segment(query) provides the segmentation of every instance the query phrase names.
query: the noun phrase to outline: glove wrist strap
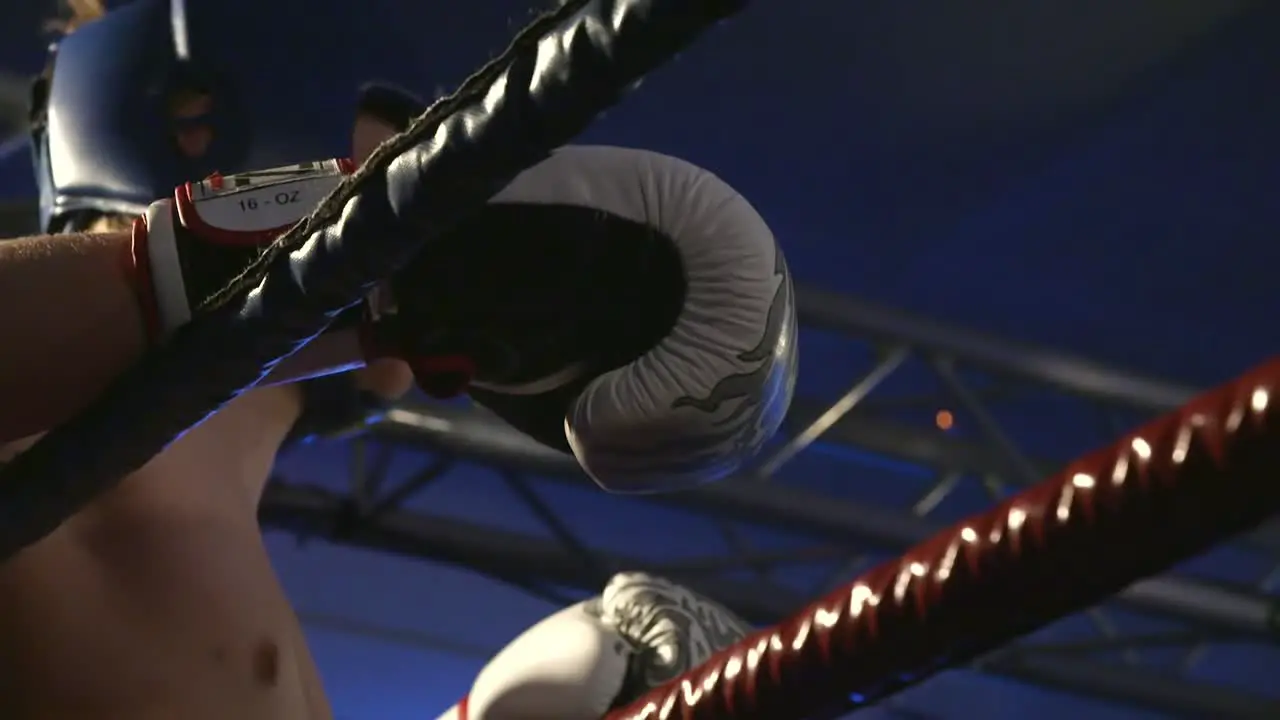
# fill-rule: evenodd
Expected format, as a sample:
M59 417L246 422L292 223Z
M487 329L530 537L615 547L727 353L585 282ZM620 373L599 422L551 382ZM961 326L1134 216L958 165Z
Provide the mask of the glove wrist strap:
M134 222L131 253L140 300L152 342L157 342L191 319L192 309L226 285L256 259L277 237L304 217L355 168L348 160L328 160L227 176L213 175L200 182L184 184L176 189L173 198L156 201Z

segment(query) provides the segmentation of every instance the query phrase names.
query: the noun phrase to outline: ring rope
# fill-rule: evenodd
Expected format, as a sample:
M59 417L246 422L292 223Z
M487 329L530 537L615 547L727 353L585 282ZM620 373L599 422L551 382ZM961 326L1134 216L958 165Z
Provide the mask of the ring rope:
M863 707L1105 598L1138 579L1157 573L1269 518L1280 506L1280 357L1072 463L1050 479L943 532L712 658L709 662L607 716L607 720L677 719L686 720L802 720L835 706Z

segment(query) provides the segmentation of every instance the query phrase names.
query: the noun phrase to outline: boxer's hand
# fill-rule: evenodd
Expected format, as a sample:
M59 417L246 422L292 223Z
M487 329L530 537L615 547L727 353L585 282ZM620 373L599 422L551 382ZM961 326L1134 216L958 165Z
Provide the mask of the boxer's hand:
M375 321L370 352L408 359L422 388L436 397L465 392L541 443L575 454L584 469L607 490L630 492L665 491L718 479L737 471L776 431L791 400L796 370L794 298L785 262L767 226L745 199L710 173L671 157L620 148L570 146L518 176L473 217L465 218L413 258L391 281L394 312ZM387 211L409 226L432 219L415 217L420 150L410 149L385 172ZM380 87L372 96L388 128L423 108L396 90Z

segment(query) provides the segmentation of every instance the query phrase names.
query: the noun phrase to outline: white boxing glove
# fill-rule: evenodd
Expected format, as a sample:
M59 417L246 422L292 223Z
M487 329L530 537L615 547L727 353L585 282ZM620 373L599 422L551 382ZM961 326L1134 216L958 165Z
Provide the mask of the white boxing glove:
M441 720L596 720L606 712L621 689L627 670L630 648L626 641L588 609L594 599L558 611L527 630L500 651L478 675L467 697L441 716Z
M611 709L630 702L642 694L705 662L716 652L744 638L751 628L717 603L672 582L641 573L621 573L612 578L602 595L562 610L537 624L511 642L480 672L468 696L441 716L438 720L598 720Z
M550 372L518 383L479 371L470 389L471 397L527 435L555 449L569 450L592 479L611 492L643 493L666 492L724 478L740 470L776 432L791 402L797 370L796 303L787 265L767 223L743 196L710 172L679 159L646 150L596 146L566 146L519 175L492 199L486 209L450 232L460 246L487 248L484 238L515 234L510 243L493 244L492 257L509 256L508 244L539 248L565 275L553 276L542 269L498 287L529 307L492 326L485 342L501 344L506 364L544 364ZM536 307L556 307L557 323L537 320ZM552 325L578 328L571 333L552 334ZM559 288L555 296L540 290L548 282ZM474 305L487 308L495 300L486 298ZM576 347L577 338L589 339L589 346ZM519 339L532 330L538 340Z
M686 672L702 665L713 655L745 638L753 629L746 622L715 601L668 580L643 573L633 572L614 575L592 609L602 623L626 639L632 649L627 666L627 677L614 701L614 706L627 704L657 686L664 685Z

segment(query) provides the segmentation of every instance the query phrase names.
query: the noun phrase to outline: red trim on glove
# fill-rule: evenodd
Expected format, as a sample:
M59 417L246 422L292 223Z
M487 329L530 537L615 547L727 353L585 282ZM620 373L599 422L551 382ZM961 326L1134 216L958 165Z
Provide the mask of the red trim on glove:
M475 365L472 359L463 355L443 355L430 357L404 358L413 372L420 389L428 395L438 399L447 399L459 396L465 392L475 375Z
M468 720L469 712L468 710L469 696L464 696L457 704L457 720Z
M202 240L211 244L233 247L254 247L271 244L275 239L288 230L296 223L289 223L278 227L256 231L229 231L207 224L196 210L193 189L196 183L187 182L175 189L174 199L177 221L183 227L199 236ZM216 175L214 185L221 185L223 181L221 175Z
M158 305L156 298L148 248L149 234L145 216L138 216L132 223L130 246L127 263L127 269L140 310L149 342L154 343L161 335L162 330Z
M367 316L357 329L362 353L368 362L381 358L393 358L402 360L408 364L414 375L418 387L429 396L438 399L449 399L464 394L477 373L474 360L468 356L460 354L417 356L404 352L399 342L401 336L396 317L392 316L381 320L374 320Z

